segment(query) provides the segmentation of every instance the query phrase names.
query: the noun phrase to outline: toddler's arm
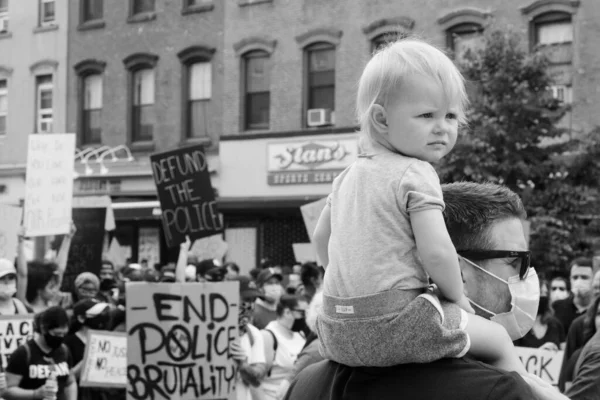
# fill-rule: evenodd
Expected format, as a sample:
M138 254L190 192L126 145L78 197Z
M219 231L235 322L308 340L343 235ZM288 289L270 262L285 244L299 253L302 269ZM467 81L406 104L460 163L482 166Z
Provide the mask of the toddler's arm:
M464 291L460 268L458 261L458 256L447 231L441 210L437 209L428 209L410 213L410 217L412 228L420 258L427 273L438 287L444 297L453 302L458 303L464 296Z
M313 240L315 244L318 260L323 267L323 268L327 268L329 262L328 255L328 244L331 233L330 208L329 204L327 204L322 211L316 226L313 236Z

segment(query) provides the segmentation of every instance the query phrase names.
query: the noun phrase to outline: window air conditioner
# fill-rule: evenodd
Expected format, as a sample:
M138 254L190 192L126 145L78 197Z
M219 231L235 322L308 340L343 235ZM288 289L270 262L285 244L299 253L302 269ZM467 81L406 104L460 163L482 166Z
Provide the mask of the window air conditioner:
M310 127L314 127L332 125L333 123L332 109L309 109L307 113L307 125Z

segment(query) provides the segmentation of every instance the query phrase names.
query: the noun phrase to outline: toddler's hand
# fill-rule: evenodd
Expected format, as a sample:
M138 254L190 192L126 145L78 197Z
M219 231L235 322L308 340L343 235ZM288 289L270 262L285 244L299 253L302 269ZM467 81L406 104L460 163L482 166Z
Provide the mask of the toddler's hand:
M467 312L473 314L475 314L475 312L470 303L468 299L464 294L462 297L456 304L461 308Z

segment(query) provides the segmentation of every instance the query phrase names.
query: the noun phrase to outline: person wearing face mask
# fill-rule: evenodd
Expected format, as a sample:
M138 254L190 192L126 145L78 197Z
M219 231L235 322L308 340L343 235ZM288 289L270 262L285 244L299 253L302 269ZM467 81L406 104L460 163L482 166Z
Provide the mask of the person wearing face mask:
M230 279L230 280L239 282L240 303L238 317L239 338L231 342L229 346L229 352L232 358L236 361L238 368L238 374L236 378L236 400L259 400L253 396L260 384L261 380L265 375L267 370L265 355L264 341L261 333L252 323L252 315L256 298L264 299L262 293L257 290L255 283L246 276L239 275Z
M553 316L549 306L549 296L540 296L539 304L536 318L532 328L525 336L513 342L516 346L545 349L548 350L558 351L560 346L565 340L564 330L560 322Z
M15 267L12 262L6 259L0 258L0 315L7 315L28 314L33 313L32 309L24 304L20 299L14 297L17 292L17 272Z
M291 295L282 295L277 305L277 319L270 322L262 332L265 349L265 357L267 365L267 376L263 378L258 391L264 400L280 400L283 396L288 383L294 372L294 364L306 341L303 331L307 329L305 314L308 304L302 297Z
M7 389L2 396L5 400L22 400L27 399L40 400L54 396L60 400L76 400L78 391L75 379L71 370L73 364L70 352L64 343L69 327L69 319L64 309L58 306L53 306L36 316L36 322L37 332L34 333L34 337L16 349L10 357L6 370ZM46 384L51 371L57 376L58 390Z
M84 363L85 349L88 343L88 334L89 330L109 330L111 323L111 310L109 304L101 302L95 299L84 299L75 304L73 310L72 333L65 338L65 344L71 353L72 357L72 361L75 366L72 371L77 381L79 382ZM113 390L93 388L80 388L78 400L108 400Z
M553 305L556 301L561 300L568 299L570 290L568 277L560 276L556 276L551 279L550 284L549 293L550 307L553 311Z
M556 301L553 305L555 315L563 325L566 335L574 319L584 314L592 300L592 283L593 267L591 258L580 257L576 259L571 263L570 270L570 277L571 295L565 299Z
M256 282L258 287L264 294L265 300L257 299L253 317L254 325L259 329L264 329L269 323L277 318L277 306L284 290L281 284L283 278L281 274L277 272L274 268L271 267L261 270L257 277Z

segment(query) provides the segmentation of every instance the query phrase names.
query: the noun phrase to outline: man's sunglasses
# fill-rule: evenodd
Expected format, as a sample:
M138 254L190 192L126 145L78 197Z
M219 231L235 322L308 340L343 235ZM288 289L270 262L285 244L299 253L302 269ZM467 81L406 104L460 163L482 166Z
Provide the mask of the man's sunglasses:
M521 280L525 278L530 267L531 255L530 251L521 251L499 250L458 250L457 254L472 261L481 261L490 259L511 258L519 258L521 261L519 272L519 277Z

